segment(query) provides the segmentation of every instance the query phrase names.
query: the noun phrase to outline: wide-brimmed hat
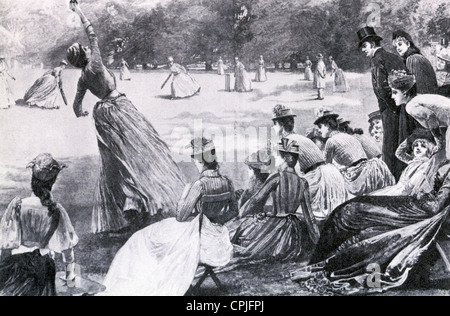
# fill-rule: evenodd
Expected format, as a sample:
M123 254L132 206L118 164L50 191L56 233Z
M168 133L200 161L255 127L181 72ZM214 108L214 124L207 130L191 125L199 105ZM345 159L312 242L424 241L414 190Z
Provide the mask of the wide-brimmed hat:
M171 56L169 56L167 60L170 62L173 62L174 60L175 59Z
M324 58L322 54L320 53L315 57L318 59L323 59Z
M46 181L50 180L54 178L58 175L61 170L68 166L64 164L61 164L54 159L51 154L44 153L39 155L30 162L27 166L27 168L31 168L34 177L42 181Z
M192 150L191 155L192 158L196 156L205 154L206 153L210 154L215 155L215 146L213 141L205 138L203 137L198 137L191 140L190 144L186 146L187 149L191 149Z
M436 144L435 138L434 137L430 130L428 130L424 128L418 128L414 130L414 131L407 139L408 147L411 148L414 142L419 139L423 139L428 141L432 143L432 144Z
M325 121L325 120L329 118L333 118L337 119L339 116L339 115L330 110L322 110L324 111L319 111L316 116L318 117L314 123L314 125L318 125Z
M368 115L369 119L368 121L370 124L373 120L380 119L382 118L381 113L381 112L377 110L378 111L373 112Z
M379 40L379 41L383 40L383 38L376 34L376 33L373 27L367 26L358 31L357 33L359 40L359 46L360 48L363 44L365 42L369 40Z
M450 63L450 50L446 49L444 49L440 51L437 55L438 58L445 61Z
M298 155L300 152L300 147L298 143L296 141L288 139L289 138L282 138L280 143L278 145L278 150L281 152L289 153Z
M283 105L278 104L278 105L275 106L273 110L273 115L272 120L275 120L288 117L296 117L297 115L293 113L293 111Z
M267 149L262 149L255 153L254 153L247 157L244 163L248 166L257 169L263 169L266 167L271 165L271 158L270 154Z
M396 71L398 70L393 70L389 76L388 81L390 87L394 89L397 89L404 92L409 91L416 83L416 77L413 75L409 75L406 71L402 70Z

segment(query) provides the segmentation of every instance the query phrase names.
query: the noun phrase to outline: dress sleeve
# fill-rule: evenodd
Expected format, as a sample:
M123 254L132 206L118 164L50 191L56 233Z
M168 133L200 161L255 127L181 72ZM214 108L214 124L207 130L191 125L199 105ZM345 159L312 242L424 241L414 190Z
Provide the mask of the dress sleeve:
M331 139L330 139L326 142L325 149L325 155L326 163L331 164L333 161L335 153L335 146Z
M82 116L83 113L82 102L87 90L86 86L85 86L82 78L80 78L78 82L77 89L77 91L73 105L73 108L76 116L78 117Z
M6 210L0 222L0 250L15 249L19 248L21 244L21 237L20 218L21 204L22 202L20 198L16 197L11 201Z
M193 212L197 204L201 198L203 193L203 189L200 181L198 181L193 184L190 184L186 186L182 196L177 206L177 217L176 215L177 220L181 222L186 221Z
M89 62L89 66L94 72L98 72L100 70L104 67L103 64L97 35L96 35L92 26L88 21L85 25L84 23L85 30L89 40L91 51L91 57Z
M310 196L309 185L306 180L302 179L303 187L302 193L303 197L301 200L301 208L305 219L306 225L308 229L309 235L314 244L317 244L320 238L320 232L314 215L312 210Z
M271 193L278 187L279 183L279 175L278 173L269 177L266 181L262 188L253 196L249 199L239 211L239 216L240 218L244 217L249 214L256 213L254 212L262 211L265 204Z
M398 159L403 162L407 164L415 158L410 154L408 154L408 140L405 140L405 141L401 143L397 150L395 154Z
M68 214L66 210L59 204L57 204L57 208L60 214L59 218L59 222L58 226L53 235L49 241L47 248L52 251L59 253L66 253L75 247L78 243L79 239L72 224Z

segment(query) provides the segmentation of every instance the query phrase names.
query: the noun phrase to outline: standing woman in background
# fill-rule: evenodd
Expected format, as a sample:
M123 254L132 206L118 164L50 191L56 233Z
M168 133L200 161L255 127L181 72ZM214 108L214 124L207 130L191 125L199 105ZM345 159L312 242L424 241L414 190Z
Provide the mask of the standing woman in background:
M92 26L76 2L70 1L70 9L80 16L82 22L90 43L90 47L84 47L77 43L73 44L67 51L68 60L74 66L82 69L82 73L78 83L78 88L73 107L77 117L87 116L88 112L83 110L82 101L87 90L91 91L96 96L102 100L95 105L93 116L95 123L101 160L100 177L96 189L92 220L92 231L96 233L117 231L127 226L125 216L136 217L142 214L154 215L160 211L165 213L169 210L174 210L181 195L184 185L181 172L172 157L168 147L148 120L140 113L126 96L116 90L116 83L114 74L105 67L102 61L97 37Z
M58 98L58 91L60 92L64 102L67 105L66 97L63 88L62 77L62 71L66 68L67 64L66 60L62 60L59 65L59 66L49 71L48 71L35 81L33 85L25 92L24 100L29 107L34 106L44 109L59 109L59 106L57 102Z
M318 61L315 73L316 88L318 89L318 95L317 100L324 100L324 91L326 87L326 79L325 81L326 75L326 66L323 59L323 55L321 54L320 53L317 57Z
M131 80L131 75L129 70L129 66L127 62L126 62L124 58L122 58L120 64L120 80Z
M312 65L313 65L311 61L308 56L307 58L306 56L305 67L305 78L303 78L307 81L311 81L313 80Z
M404 60L408 73L415 76L416 80L417 94L433 94L437 93L438 85L435 71L430 61L426 57L422 55L420 50L414 43L411 36L406 32L402 30L398 30L393 33L393 44L398 53Z
M225 73L224 67L224 63L222 57L219 57L219 59L217 65L217 71L218 75L224 75Z
M265 62L263 56L261 55L258 61L258 66L255 79L256 82L263 82L267 81L267 78L265 66Z
M331 65L332 72L330 76L332 77L334 76L333 88L333 92L347 92L349 91L349 87L346 80L345 75L342 69L338 67L333 57L331 55L329 58Z
M7 75L8 76L14 80L16 80L13 75L9 72L8 67L8 66L4 57L0 57L0 109L6 109L10 108L11 105L15 105L15 101L13 100L7 79Z

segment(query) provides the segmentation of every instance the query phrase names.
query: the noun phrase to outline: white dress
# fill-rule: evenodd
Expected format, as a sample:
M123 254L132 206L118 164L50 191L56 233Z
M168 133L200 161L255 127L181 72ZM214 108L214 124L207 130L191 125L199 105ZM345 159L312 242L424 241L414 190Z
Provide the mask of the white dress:
M233 248L229 239L228 229L224 226L212 224L206 216L203 217L201 236L199 232L199 215L190 222L179 222L173 217L149 226L134 234L119 251L114 259L104 282L107 290L100 295L113 296L181 296L186 293L194 278L199 263L217 267L224 266L229 262L233 254Z

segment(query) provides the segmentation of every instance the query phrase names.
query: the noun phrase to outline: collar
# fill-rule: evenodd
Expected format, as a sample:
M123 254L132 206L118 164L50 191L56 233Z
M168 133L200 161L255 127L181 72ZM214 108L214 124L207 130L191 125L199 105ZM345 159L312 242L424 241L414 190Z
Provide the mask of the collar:
M377 47L373 57L378 56L376 55L380 53L384 50L383 49L382 47L378 47L378 49Z
M339 131L334 131L330 132L330 133L328 138L330 138L336 135L342 133Z
M200 178L206 177L211 178L216 178L221 176L218 169L214 170L206 170L201 173L201 177Z

